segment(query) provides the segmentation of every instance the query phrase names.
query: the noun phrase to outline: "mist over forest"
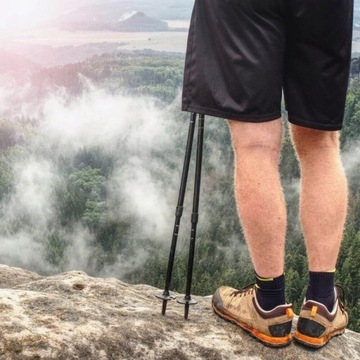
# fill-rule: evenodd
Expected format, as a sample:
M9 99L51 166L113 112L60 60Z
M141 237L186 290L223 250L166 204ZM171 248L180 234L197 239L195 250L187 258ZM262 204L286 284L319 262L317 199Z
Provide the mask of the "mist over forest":
M1 105L3 117L1 124L2 153L1 160L3 170L1 177L1 262L32 269L43 274L54 273L78 267L91 274L130 278L154 256L159 259L159 267L166 262L166 246L171 233L186 135L188 115L179 112L179 97L182 78L183 54L161 54L149 51L98 56L85 62L58 67L35 70L25 83L8 78L1 88ZM216 180L222 172L226 174L225 162L231 162L231 148L212 147L209 143L205 164L208 171L208 190L202 198L209 197L209 209L220 199L225 195ZM227 126L212 122L208 128L220 127L218 138L228 139ZM203 205L202 222L209 224L216 215ZM210 230L217 233L228 225L221 219L220 228ZM189 214L184 214L184 228L189 228ZM228 197L232 200L232 190L230 186ZM231 176L226 180L231 184ZM227 242L235 240L230 237Z
M180 112L180 102L184 57L183 52L160 52L149 49L137 50L122 50L120 40L116 45L108 43L84 44L77 47L57 47L46 45L12 44L0 53L0 263L17 266L48 275L70 270L82 270L93 276L111 276L132 283L145 283L163 288L171 239L190 114ZM205 138L199 221L192 293L199 295L209 295L219 286L225 284L240 287L254 280L248 252L237 218L233 193L233 155L226 121L207 116L205 123ZM343 158L349 181L350 199L348 220L336 274L338 282L345 286L350 314L350 328L360 332L360 182L360 94L359 63L354 62L347 100L344 128L341 135ZM298 218L299 170L285 122L285 131L280 169L288 206L288 221L286 267L287 299L298 309L301 304L307 282L307 266L305 249ZM187 254L189 243L194 170L191 166L171 289L182 293L185 289ZM163 20L168 19L164 11L179 19L191 6L192 1L139 0L130 2L148 16ZM121 0L116 6L131 3Z

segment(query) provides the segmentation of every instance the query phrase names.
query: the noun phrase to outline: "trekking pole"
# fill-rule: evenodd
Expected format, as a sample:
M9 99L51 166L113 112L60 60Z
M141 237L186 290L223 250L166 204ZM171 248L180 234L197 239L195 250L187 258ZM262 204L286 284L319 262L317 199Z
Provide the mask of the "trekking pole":
M192 222L190 241L188 261L187 276L186 291L184 299L178 299L177 302L185 305L185 313L184 315L185 319L188 319L189 309L190 305L194 305L198 301L191 299L191 290L193 270L194 256L195 252L196 232L199 214L198 214L200 195L201 172L202 164L203 145L204 133L204 115L199 115L198 132L197 149L196 160L195 179L193 199L193 207L191 219L191 224Z
M171 245L166 276L164 292L161 294L156 294L155 296L163 301L162 308L162 315L166 314L167 301L175 299L175 296L172 296L169 291L172 274L177 243L178 234L182 215L183 211L183 206L185 195L190 162L192 149L193 140L197 114L192 112L190 119L186 149L179 192L178 201L175 214L175 220Z

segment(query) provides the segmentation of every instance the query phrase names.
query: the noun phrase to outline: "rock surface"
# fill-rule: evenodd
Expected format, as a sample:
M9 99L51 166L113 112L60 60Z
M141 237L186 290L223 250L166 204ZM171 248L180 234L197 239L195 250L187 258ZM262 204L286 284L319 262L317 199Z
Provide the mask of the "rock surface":
M146 285L129 285L112 278L93 278L80 271L73 271L54 276L44 277L25 270L0 265L0 359L22 360L31 359L52 359L61 360L82 359L90 360L121 359L192 360L199 359L214 360L237 359L241 360L286 359L292 360L319 359L360 359L360 334L347 330L345 334L332 340L328 345L319 350L313 351L294 344L282 349L274 349L263 346L239 328L217 317L212 311L209 297L193 297L200 302L196 305L191 307L188 321L183 318L183 306L174 301L169 302L165 317L161 315L161 302L154 297L154 293L162 291Z

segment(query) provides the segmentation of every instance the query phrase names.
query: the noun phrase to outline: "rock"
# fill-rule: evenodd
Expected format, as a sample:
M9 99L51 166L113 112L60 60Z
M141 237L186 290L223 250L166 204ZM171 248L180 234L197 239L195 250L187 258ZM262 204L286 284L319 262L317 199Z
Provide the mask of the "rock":
M252 338L241 329L219 318L213 313L210 303L211 297L192 297L199 301L197 305L191 306L189 320L184 320L183 306L174 301L169 302L165 316L161 316L161 301L155 298L154 293L163 291L146 285L129 285L113 278L93 278L80 271L73 271L54 276L44 277L25 270L0 265L1 280L0 285L0 360L52 359L61 360L82 359L87 360L124 359L191 360L197 359L216 360L237 359L241 360L282 359L297 360L316 359L360 359L360 335L347 329L345 334L332 340L328 345L319 350L309 350L296 344L280 349L273 349L264 346Z

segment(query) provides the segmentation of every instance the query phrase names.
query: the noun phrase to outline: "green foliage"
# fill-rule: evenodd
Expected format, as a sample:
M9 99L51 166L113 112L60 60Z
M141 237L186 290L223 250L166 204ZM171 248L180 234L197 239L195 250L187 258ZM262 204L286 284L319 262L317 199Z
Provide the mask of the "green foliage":
M347 149L354 141L359 140L360 118L360 105L359 101L360 95L360 79L356 78L356 79L351 80L347 97L346 102L346 107L344 117L344 127L342 131L341 136L342 146Z
M0 175L0 201L8 194L11 192L13 185L14 179L13 170L11 165L5 155L3 154L1 155L0 156L0 170L1 168Z
M86 166L81 169L77 169L67 177L63 188L58 190L58 199L61 200L60 217L65 221L62 223L72 222L81 220L82 221L91 227L95 226L101 220L102 216L99 215L99 211L104 206L102 199L102 194L104 191L105 178L100 173L99 169L96 169Z
M82 92L84 88L84 77L91 80L95 84L113 91L122 92L132 95L145 95L152 96L166 103L173 101L177 95L183 79L183 55L174 53L162 53L160 54L150 50L142 50L144 51L124 52L113 54L104 54L100 56L95 56L90 60L80 63L71 64L43 69L33 74L32 81L37 87L40 94L46 94L49 88L54 87L64 87L71 93L78 94Z
M47 238L46 249L46 258L51 264L55 265L59 265L63 259L64 253L67 245L65 241L61 237L58 232L54 231L49 234Z

